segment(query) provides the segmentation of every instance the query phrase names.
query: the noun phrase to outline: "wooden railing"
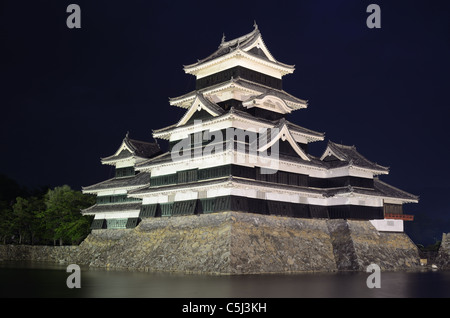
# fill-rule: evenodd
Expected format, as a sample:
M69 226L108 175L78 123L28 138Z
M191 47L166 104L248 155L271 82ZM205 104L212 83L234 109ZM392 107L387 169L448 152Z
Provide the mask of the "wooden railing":
M414 215L400 214L389 213L385 213L385 219L395 219L407 221L413 221L414 219Z

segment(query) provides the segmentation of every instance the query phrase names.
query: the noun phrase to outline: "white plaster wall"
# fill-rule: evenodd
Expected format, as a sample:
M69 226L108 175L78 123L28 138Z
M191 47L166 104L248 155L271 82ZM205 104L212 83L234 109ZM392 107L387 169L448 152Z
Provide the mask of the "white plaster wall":
M111 190L99 191L97 194L97 196L105 196L116 195L120 195L127 194L127 190L123 189L117 189L115 190Z
M379 231L390 232L402 232L404 231L403 220L388 219L384 219L382 220L379 219L375 220L370 220L370 221L375 228Z
M108 219L127 218L135 218L139 216L140 210L131 210L133 211L121 212L114 212L100 213L96 213L94 219Z

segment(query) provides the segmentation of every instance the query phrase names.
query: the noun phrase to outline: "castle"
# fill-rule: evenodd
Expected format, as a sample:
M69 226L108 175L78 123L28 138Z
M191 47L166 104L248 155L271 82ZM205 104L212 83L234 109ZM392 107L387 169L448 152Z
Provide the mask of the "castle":
M368 220L380 232L403 232L403 222L412 220L414 216L403 214L403 203L418 203L418 197L381 181L379 176L389 174L389 169L373 162L361 155L355 147L328 141L321 157L316 157L308 152L308 144L325 140L324 133L310 130L289 121L286 117L293 112L307 108L307 101L291 95L282 88L283 77L294 72L294 66L277 61L267 47L256 24L250 33L228 41L223 37L217 50L205 58L183 68L185 72L196 77L196 90L171 99L169 105L186 109L185 115L172 125L153 131L153 138L169 141L169 149L164 153L157 144L132 139L127 135L115 154L101 159L102 164L114 166L116 173L114 178L83 188L83 192L97 195L97 204L83 211L83 215L94 215L92 229L114 229L135 228L142 219L206 214L230 211L312 219Z

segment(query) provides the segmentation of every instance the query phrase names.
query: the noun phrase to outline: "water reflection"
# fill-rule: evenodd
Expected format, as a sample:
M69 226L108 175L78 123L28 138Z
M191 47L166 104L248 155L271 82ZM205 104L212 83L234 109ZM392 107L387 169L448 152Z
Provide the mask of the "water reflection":
M66 278L71 274L66 272L66 265L30 262L0 262L1 297L73 297L112 298L116 297L187 298L220 298L225 297L238 298L242 297L251 298L276 298L319 297L323 298L346 297L450 297L450 272L381 272L381 289L369 289L365 283L369 273L333 273L282 275L220 276L186 275L178 274L96 270L81 267L81 289L69 289L66 285Z

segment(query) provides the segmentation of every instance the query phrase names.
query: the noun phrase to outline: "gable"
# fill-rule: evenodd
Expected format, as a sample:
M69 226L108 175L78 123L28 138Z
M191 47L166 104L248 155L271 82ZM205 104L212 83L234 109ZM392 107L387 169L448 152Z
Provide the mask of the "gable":
M284 100L276 96L268 94L262 94L264 95L257 96L246 101L241 104L247 108L251 108L256 107L283 114L291 113L292 109L288 106Z
M258 34L249 46L248 44L244 49L244 51L254 54L255 54L269 60L276 63L277 62L268 49L263 40L260 32L258 32Z
M206 120L206 119L214 117L215 116L213 116L205 110L203 109L199 110L201 111L197 111L193 113L193 114L186 123L187 125L192 124L193 124L195 120Z
M180 120L176 126L177 127L193 122L194 119L202 119L220 115L225 112L216 104L207 100L201 95L197 95L197 96L192 103L188 110L185 114Z
M321 161L327 161L325 162L334 161L345 161L345 158L343 158L336 153L328 146L320 158Z
M277 141L285 142L289 143L293 151L300 157L304 160L309 161L310 161L310 159L306 154L302 148L300 147L292 136L290 132L285 123L284 123L276 136L272 136L270 132L268 132L267 136L269 139L269 135L272 139L267 143L263 143L265 144L259 148L258 151L261 152L265 151L273 146ZM287 145L283 145L284 148ZM277 128L279 127L275 127L273 128ZM280 152L280 147L279 150Z

